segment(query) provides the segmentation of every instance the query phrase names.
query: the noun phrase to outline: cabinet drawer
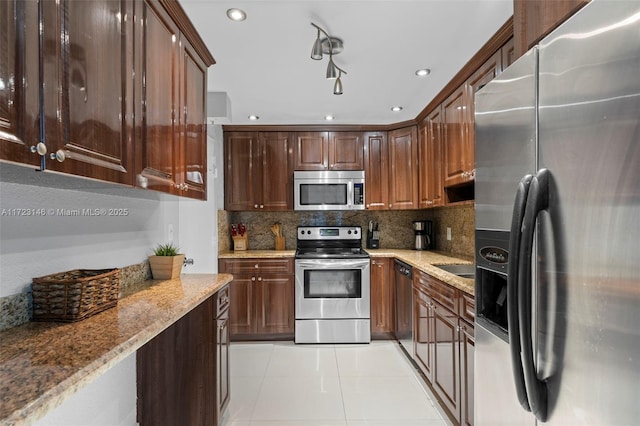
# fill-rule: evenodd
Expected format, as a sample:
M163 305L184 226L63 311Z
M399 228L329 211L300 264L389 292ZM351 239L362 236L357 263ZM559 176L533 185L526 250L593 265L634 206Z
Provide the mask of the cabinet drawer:
M445 307L455 313L458 313L458 291L454 288L444 283L443 283L427 274L420 271L416 272L414 268L414 282L431 297Z
M272 259L254 258L252 259L220 259L219 268L221 272L235 274L253 274L258 273L263 274L267 274L271 273L276 274L293 274L293 258L279 259Z
M459 314L461 318L467 321L471 324L475 323L474 322L475 316L475 300L474 296L468 294L461 291L460 304L460 309Z
M216 299L215 303L216 309L216 318L218 317L225 311L229 308L230 302L230 289L229 284L222 289L217 292L215 297Z

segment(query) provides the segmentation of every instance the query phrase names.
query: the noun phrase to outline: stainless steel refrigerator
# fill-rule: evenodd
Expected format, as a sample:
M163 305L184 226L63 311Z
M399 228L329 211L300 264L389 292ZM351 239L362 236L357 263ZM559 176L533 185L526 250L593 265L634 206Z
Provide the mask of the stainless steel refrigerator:
M594 0L476 94L476 286L475 425L635 425L640 423L640 1Z

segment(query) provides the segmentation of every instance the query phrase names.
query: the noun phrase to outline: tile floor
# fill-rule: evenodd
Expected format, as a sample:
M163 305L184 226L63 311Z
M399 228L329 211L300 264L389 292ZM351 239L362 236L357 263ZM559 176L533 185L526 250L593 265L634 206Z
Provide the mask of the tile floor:
M296 345L292 342L234 343L231 347L230 363L231 373L231 401L223 419L223 426L446 426L450 424L396 342L388 341L376 341L366 345Z

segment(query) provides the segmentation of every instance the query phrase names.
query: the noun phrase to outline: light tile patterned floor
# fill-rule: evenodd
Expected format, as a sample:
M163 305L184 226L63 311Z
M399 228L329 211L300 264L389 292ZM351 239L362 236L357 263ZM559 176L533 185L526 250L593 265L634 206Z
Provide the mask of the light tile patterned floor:
M246 343L232 343L230 360L231 376L231 401L223 420L223 426L446 426L450 424L420 379L396 342L388 341L376 341L366 345L296 345L292 342Z

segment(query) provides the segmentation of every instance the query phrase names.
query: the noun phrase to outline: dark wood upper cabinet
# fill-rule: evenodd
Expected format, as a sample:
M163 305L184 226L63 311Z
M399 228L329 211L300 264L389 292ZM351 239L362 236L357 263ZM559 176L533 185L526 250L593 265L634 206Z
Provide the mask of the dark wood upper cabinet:
M514 0L514 36L516 57L519 57L532 47L545 36L589 2L589 0Z
M443 175L445 187L455 185L465 181L463 174L467 172L467 151L469 147L467 114L465 112L466 106L466 88L463 84L447 98L442 105L443 121L443 154L444 170Z
M132 112L133 86L129 78L133 59L128 53L133 47L133 34L131 21L124 18L132 14L132 2L124 0L73 1L62 0L58 2L42 2L43 57L44 121L47 147L50 154L57 154L61 162L51 158L46 164L47 169L119 183L131 184L133 180L133 116Z
M0 52L0 160L8 161L40 167L41 156L30 151L40 142L39 104L38 45L38 3L25 1L4 1L0 2L0 38L2 45Z
M365 189L365 198L366 208L372 210L387 210L389 202L389 169L388 156L389 150L386 132L372 132L364 134L364 164L366 188Z
M296 132L294 170L328 170L329 162L329 132Z
M206 199L206 107L207 67L213 63L213 58L195 44L181 31L180 24L186 18L176 2L161 2L146 0L136 3L138 23L135 51L142 52L136 64L136 115L141 118L136 122L137 137L135 146L136 174L135 185L142 187L198 199Z
M182 191L181 195L199 199L206 199L206 167L207 163L206 154L206 105L207 83L207 68L204 62L198 55L189 42L183 36L182 40L181 59L182 70L180 74L181 80L180 88L182 120L181 118L182 128L180 134L181 138L179 151L181 158L178 162L178 184Z
M416 209L418 204L418 177L417 164L418 150L417 129L415 125L388 132L389 148L389 157L390 171L389 180L390 184L389 197L389 208L394 210L409 209Z
M419 183L419 208L425 208L443 205L442 164L442 108L439 106L423 120L418 129Z
M329 170L364 170L364 147L363 134L360 132L331 132L329 135Z
M136 143L136 185L173 194L178 194L178 179L176 167L178 163L179 145L178 122L180 118L177 108L179 104L180 38L179 29L159 3L150 2L145 0L136 4L141 8L139 35L137 49L141 54L136 73L144 83L137 86L137 116L142 118L138 124L140 133Z
M364 144L362 132L298 132L296 137L294 170L363 170L364 166Z
M468 143L465 149L465 169L470 172L475 169L475 128L474 124L475 120L475 93L496 77L502 70L502 50L499 50L477 70L471 76L466 82L467 92L467 98L465 111L467 112L468 132ZM475 172L473 174L470 178L475 178Z
M273 211L283 211L292 209L292 173L290 167L290 149L293 138L292 134L285 132L226 132L224 139L225 171L225 209L232 211L264 210Z

